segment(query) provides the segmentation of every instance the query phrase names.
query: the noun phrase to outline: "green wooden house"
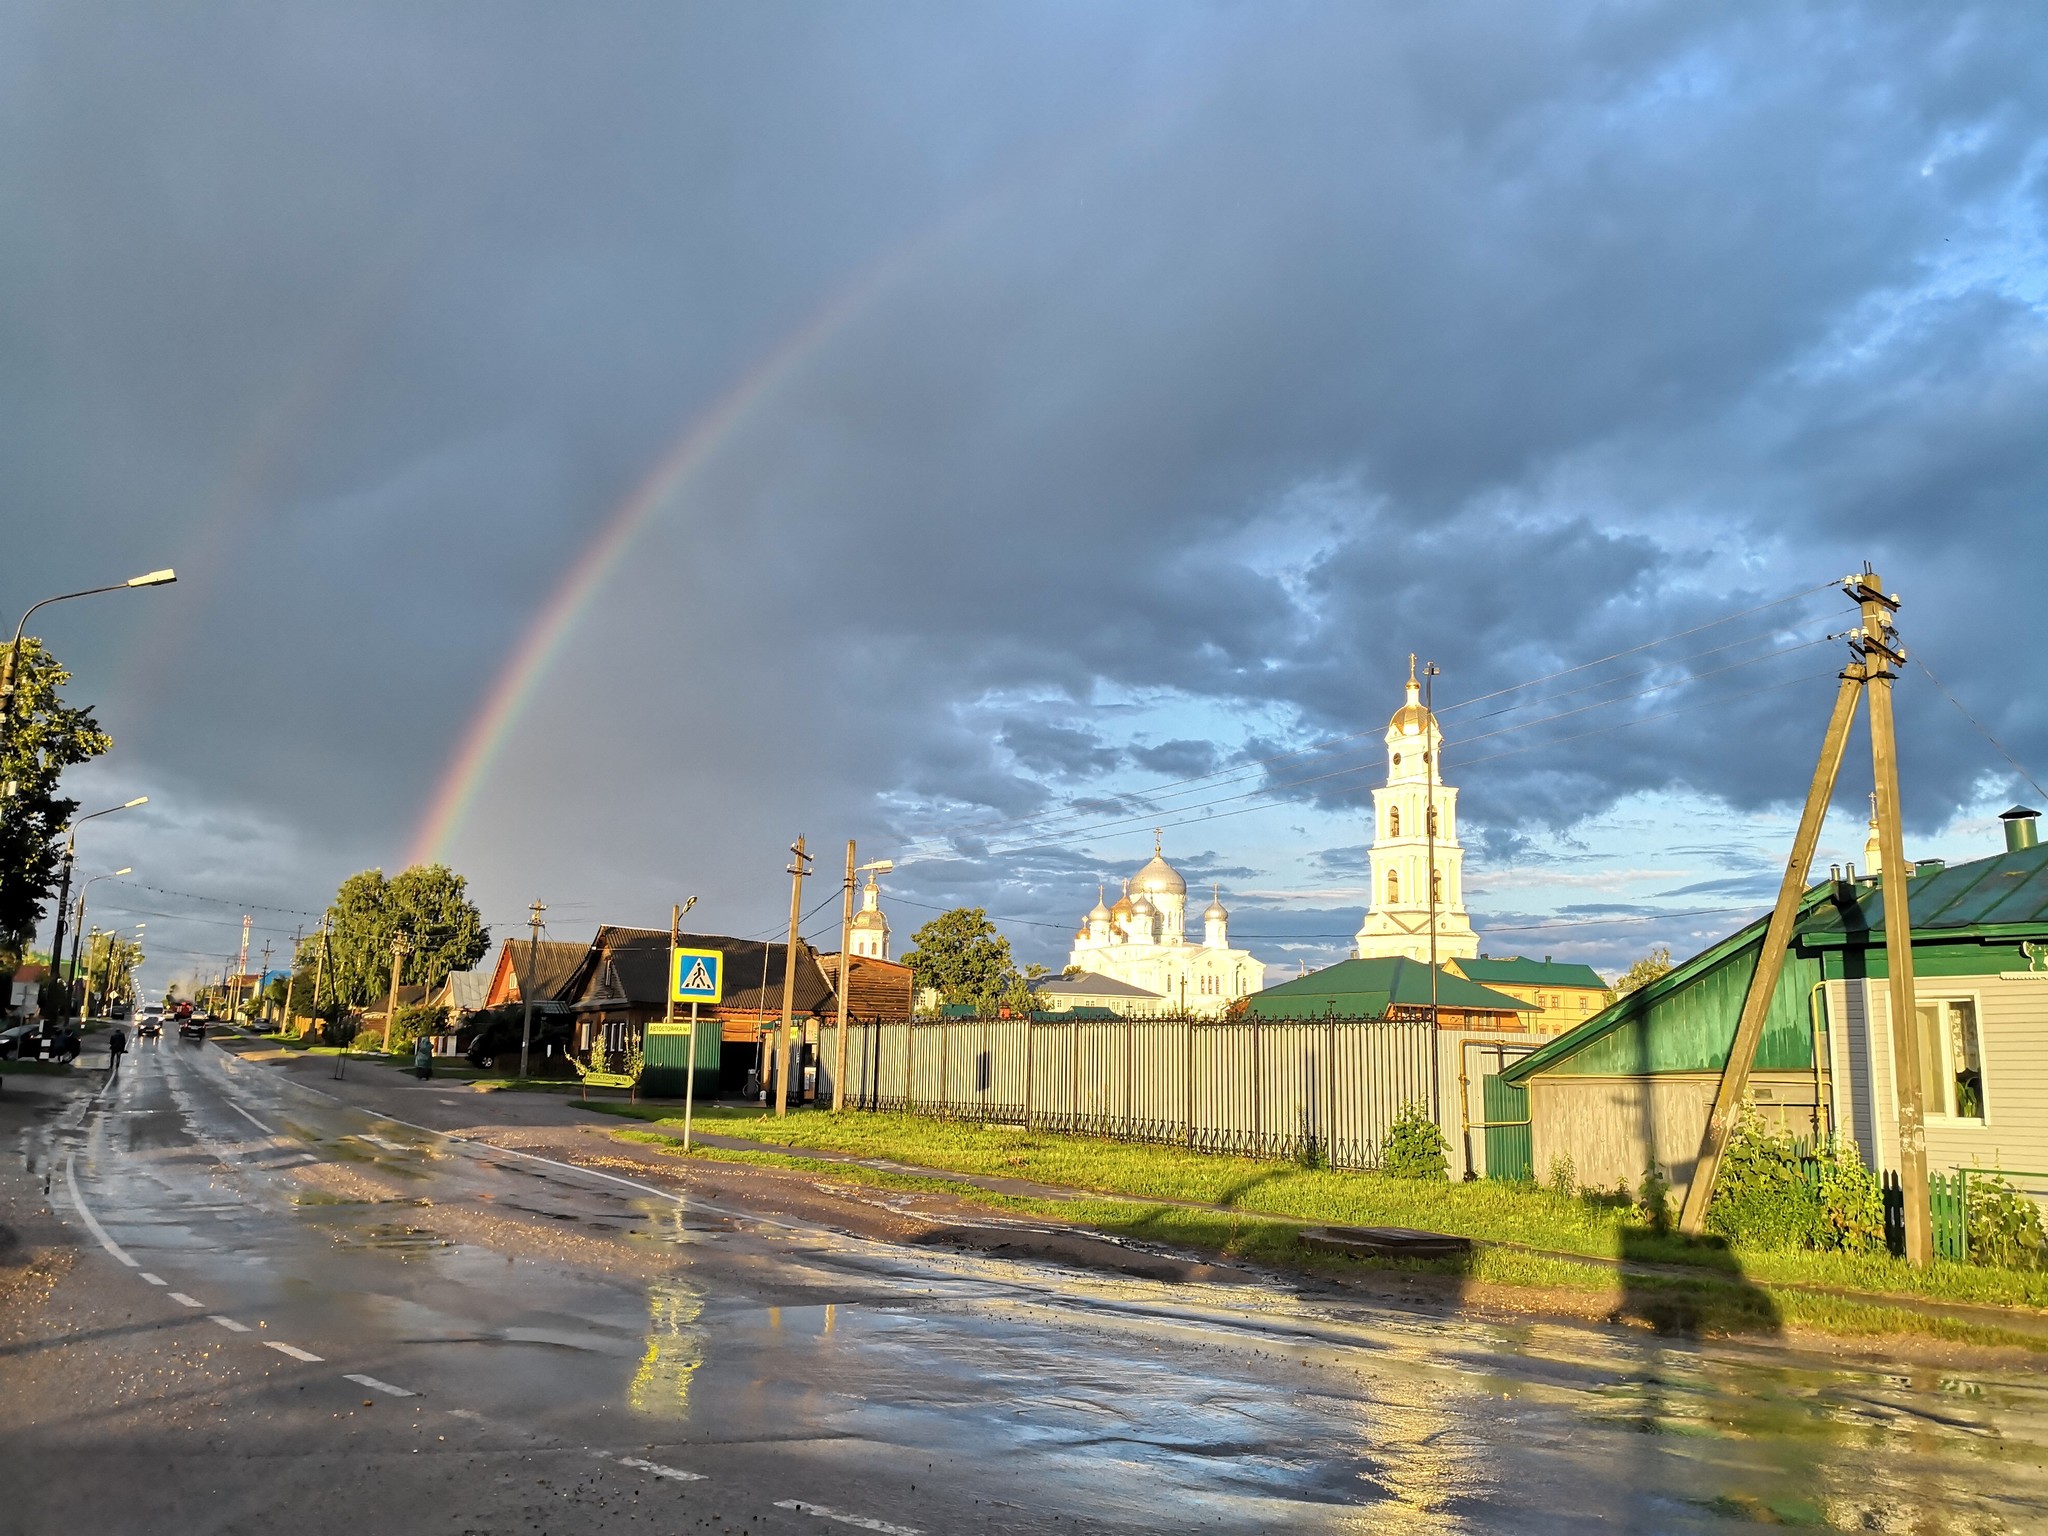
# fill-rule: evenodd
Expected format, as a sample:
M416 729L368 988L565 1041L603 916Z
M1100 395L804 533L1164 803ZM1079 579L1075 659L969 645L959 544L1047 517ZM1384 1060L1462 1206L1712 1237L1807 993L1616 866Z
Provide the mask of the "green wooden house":
M1928 1100L1927 1138L1930 1168L2048 1169L2048 849L2036 844L2036 811L2019 806L2005 813L2006 851L1954 866L1935 859L1915 864L1907 888ZM1681 1192L1687 1184L1768 919L1759 919L1500 1072L1497 1087L1505 1113L1526 1112L1533 1174L1544 1177L1554 1158L1569 1156L1582 1185L1636 1184L1654 1162ZM1897 1105L1887 1012L1884 898L1877 880L1851 874L1809 887L1800 903L1792 942L1766 1017L1751 1080L1751 1101L1767 1118L1798 1135L1853 1139L1865 1161L1881 1171L1897 1167Z

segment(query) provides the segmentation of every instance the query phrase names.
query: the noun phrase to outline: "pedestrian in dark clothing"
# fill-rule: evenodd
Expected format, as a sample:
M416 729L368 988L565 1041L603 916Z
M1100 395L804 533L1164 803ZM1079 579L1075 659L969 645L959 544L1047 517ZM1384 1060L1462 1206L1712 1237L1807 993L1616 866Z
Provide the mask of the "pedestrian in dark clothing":
M117 1027L111 1032L108 1042L109 1064L108 1071L110 1076L117 1070L122 1056L125 1052L127 1043L125 1033Z
M432 1045L428 1036L422 1035L416 1039L414 1050L414 1071L416 1076L422 1080L430 1079L432 1072Z

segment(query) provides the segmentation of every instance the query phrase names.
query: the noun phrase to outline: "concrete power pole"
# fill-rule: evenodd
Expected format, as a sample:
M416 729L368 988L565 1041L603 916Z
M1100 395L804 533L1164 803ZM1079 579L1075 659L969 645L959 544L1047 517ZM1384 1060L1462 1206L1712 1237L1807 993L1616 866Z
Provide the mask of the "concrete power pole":
M533 993L537 976L537 948L546 906L537 897L530 905L530 938L527 974L521 984L523 1010L520 1061L520 1077L524 1079L528 1075L533 1013Z
M793 1020L795 965L801 910L802 883L807 871L808 856L805 851L805 838L800 835L791 848L793 861L788 870L792 877L792 888L788 943L786 948L781 1020L777 1040L776 1079L776 1114L778 1118L786 1115L790 1066L790 1042Z
M262 954L262 963L257 982L256 999L260 1014L264 982L267 977L269 962L273 947L271 942L266 939Z
M280 1033L287 1032L291 1029L291 1005L296 976L303 940L303 929L301 925L295 927L290 964L288 969L287 990L283 1001Z
M856 868L856 842L849 838L847 845L837 991L837 1024L831 1109L836 1114L843 1108L843 1090L848 1058L848 989L850 961L849 957Z

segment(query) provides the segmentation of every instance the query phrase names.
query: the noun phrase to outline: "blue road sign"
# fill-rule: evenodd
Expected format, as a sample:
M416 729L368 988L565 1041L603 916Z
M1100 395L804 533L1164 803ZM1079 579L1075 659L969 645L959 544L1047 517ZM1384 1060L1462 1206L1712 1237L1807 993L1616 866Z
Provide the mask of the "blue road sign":
M672 996L675 1001L717 1004L722 999L723 953L717 950L679 949L674 952L672 975Z

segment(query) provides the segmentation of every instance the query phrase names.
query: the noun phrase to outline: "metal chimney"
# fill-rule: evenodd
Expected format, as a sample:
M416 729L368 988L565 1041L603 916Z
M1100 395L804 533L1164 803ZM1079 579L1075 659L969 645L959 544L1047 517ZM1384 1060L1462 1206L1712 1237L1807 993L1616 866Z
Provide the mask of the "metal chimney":
M2018 852L2035 847L2038 841L2036 823L2041 813L2029 807L2016 805L2001 814L2000 820L2004 825L2006 852Z

